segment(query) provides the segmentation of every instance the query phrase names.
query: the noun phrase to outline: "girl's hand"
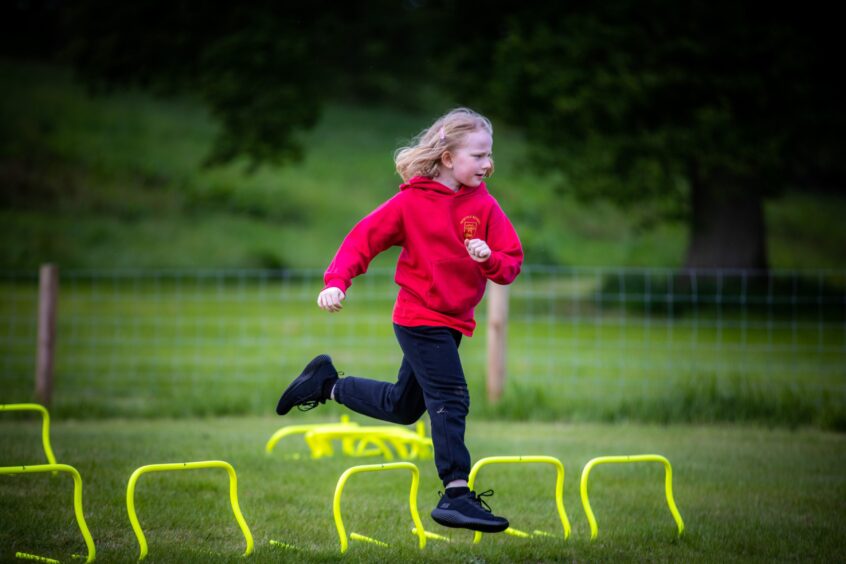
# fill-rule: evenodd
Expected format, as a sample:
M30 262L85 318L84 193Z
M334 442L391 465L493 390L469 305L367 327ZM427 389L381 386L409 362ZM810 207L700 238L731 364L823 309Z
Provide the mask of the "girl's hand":
M343 307L342 302L345 298L344 292L335 287L330 287L323 290L319 295L317 299L317 303L320 308L328 312L332 313L340 311Z
M487 261L491 254L491 251L486 242L480 239L465 239L465 245L471 258L477 262L483 262Z

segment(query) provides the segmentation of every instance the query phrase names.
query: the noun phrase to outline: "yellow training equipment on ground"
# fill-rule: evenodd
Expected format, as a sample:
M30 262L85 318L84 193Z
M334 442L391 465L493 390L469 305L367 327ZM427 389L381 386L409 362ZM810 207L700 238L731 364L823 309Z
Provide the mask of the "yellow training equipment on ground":
M332 454L331 441L337 439L344 441L352 439L359 441L359 446L354 455L365 456L371 453L363 448L368 444L375 446L378 454L382 454L387 460L393 460L394 454L385 444L390 444L396 452L396 456L402 459L431 459L432 440L400 426L388 426L346 427L336 426L311 430L305 433L305 439L311 450L313 459Z
M469 488L473 490L476 477L481 468L490 464L504 464L537 463L549 464L555 467L557 473L555 489L555 501L563 531L563 536L565 540L569 538L571 530L570 524L566 514L563 501L564 471L563 464L556 458L549 456L495 456L481 459L475 463L471 470L468 481ZM525 538L529 538L533 536L553 536L541 531L535 531L531 534L508 527L505 532L510 535ZM474 543L480 543L482 532L475 532Z
M78 471L74 468L68 465L62 464L47 464L45 465L4 467L0 467L0 475L5 474L18 474L52 472L63 472L71 474L74 482L74 510L78 525L83 536L88 550L88 555L85 561L88 563L93 562L95 558L95 548L93 540L85 521L83 513L82 502L82 480ZM49 561L50 559L24 553L19 553L15 555L20 558L34 560Z
M280 428L273 434L266 444L265 449L266 453L270 455L277 443L287 436L298 434L304 434L310 431L323 428L336 428L357 427L358 423L350 422L348 415L342 415L339 423L306 424L298 425L291 425ZM352 456L355 452L351 440L343 444L344 453ZM312 450L312 457L316 458L326 453L320 453L316 457L316 453ZM332 455L330 446L330 451L328 455Z
M416 433L400 425L390 425L362 427L350 421L348 415L342 415L340 423L307 424L286 426L277 430L266 443L265 450L269 455L283 438L297 434L302 434L311 454L311 458L316 459L334 455L332 440L341 440L343 454L353 457L381 456L390 461L397 457L401 459L431 459L433 455L432 439L425 436L425 424L421 421L417 423Z
M632 455L630 456L607 456L594 458L587 463L582 472L580 486L580 492L583 505L591 530L591 538L592 542L598 535L598 526L588 499L588 480L590 472L595 465L614 463L658 462L663 464L665 469L665 488L667 504L678 527L678 535L681 536L684 530L684 523L674 501L672 487L672 469L670 463L665 457L658 455Z
M201 461L198 462L155 464L143 466L135 470L129 479L126 496L128 513L131 524L136 535L140 546L139 560L143 560L148 552L146 540L137 518L134 501L134 492L137 481L142 474L152 472L173 471L212 468L221 468L227 471L230 481L230 499L233 512L246 540L246 549L243 556L249 556L253 550L253 539L248 526L240 510L237 495L237 477L234 469L229 463L222 461Z
M341 496L346 482L352 475L357 473L396 470L409 470L412 474L412 480L409 497L409 505L412 518L415 526L414 531L419 541L419 548L424 549L426 542L426 533L423 528L419 515L417 505L417 496L419 485L419 470L415 465L409 462L396 462L392 463L354 466L347 469L340 477L336 487L333 503L333 514L340 541L340 550L342 554L348 550L348 541L341 514ZM350 533L350 539L368 542L381 546L389 546L383 542L355 533Z
M0 404L0 411L39 411L42 415L42 441L45 454L49 464L56 464L56 460L51 447L49 434L50 420L49 413L45 407L39 404L31 403L24 403L22 404Z

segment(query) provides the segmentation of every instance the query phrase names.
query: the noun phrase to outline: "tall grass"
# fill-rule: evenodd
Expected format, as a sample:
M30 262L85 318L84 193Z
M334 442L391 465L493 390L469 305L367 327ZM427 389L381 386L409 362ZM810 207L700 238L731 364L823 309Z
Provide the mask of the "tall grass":
M844 329L842 313L828 311L824 302L809 298L802 308L771 315L735 304L717 310L712 303L696 309L685 307L689 294L675 294L672 315L637 306L638 292L627 294L633 303L614 301L620 296L597 277L568 271L551 277L530 272L513 287L508 335L506 390L501 401L493 405L486 400L486 302L479 307L477 336L462 341L461 354L476 416L501 419L681 422L749 421L786 426L815 425L830 429L844 429ZM113 272L66 273L61 284L54 408L59 415L80 418L124 416L138 417L261 414L271 410L279 393L313 355L331 353L339 370L355 375L393 381L402 354L391 331L390 314L395 292L388 271L373 271L354 285L343 313L329 316L313 305L321 279L317 271L186 271L182 273ZM3 381L0 402L13 403L31 399L36 337L36 287L33 279L0 284L0 344Z

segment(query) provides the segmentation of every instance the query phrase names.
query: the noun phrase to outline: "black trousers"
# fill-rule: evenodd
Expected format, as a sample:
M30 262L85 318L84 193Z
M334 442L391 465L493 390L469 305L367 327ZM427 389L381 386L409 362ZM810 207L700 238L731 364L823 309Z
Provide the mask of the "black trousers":
M469 411L469 394L458 351L462 335L456 330L445 327L407 327L394 324L395 333L404 355L395 384L352 376L341 378L335 388L335 400L359 413L382 420L400 424L413 424L425 413L429 412L436 465L441 479L445 485L451 481L459 479L468 480L471 460L464 441L465 421Z

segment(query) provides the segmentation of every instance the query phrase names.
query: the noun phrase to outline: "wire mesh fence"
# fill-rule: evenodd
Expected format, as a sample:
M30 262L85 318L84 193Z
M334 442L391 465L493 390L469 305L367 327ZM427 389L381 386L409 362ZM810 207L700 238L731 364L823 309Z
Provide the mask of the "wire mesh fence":
M835 418L834 425L841 425L846 401L846 271L765 271L549 267L528 266L511 288L505 396L498 407L484 403L486 302L477 307L477 336L463 341L461 351L475 411L515 417L574 418L779 418L806 421ZM329 315L316 308L315 298L322 286L322 272L301 270L210 270L124 271L65 271L61 273L56 344L54 410L77 416L191 415L233 413L271 413L279 392L312 356L327 351L345 373L391 381L402 359L389 322L396 291L390 270L374 270L354 282L343 312ZM37 273L6 273L0 276L0 349L2 355L0 403L28 401L32 396L37 334Z

